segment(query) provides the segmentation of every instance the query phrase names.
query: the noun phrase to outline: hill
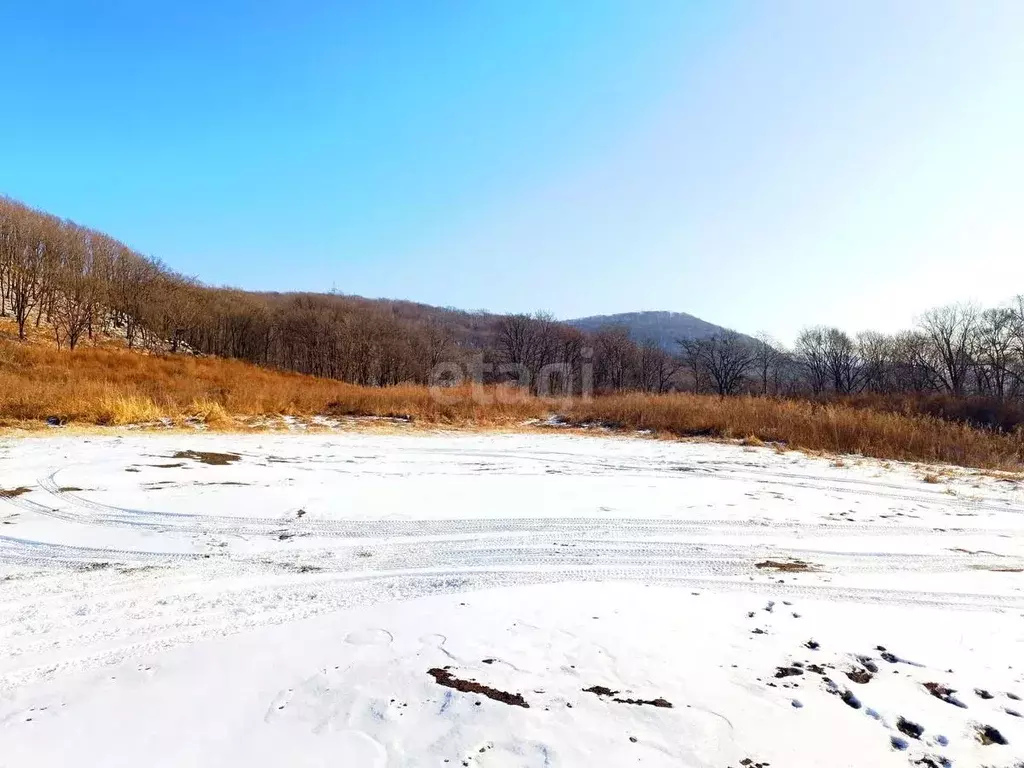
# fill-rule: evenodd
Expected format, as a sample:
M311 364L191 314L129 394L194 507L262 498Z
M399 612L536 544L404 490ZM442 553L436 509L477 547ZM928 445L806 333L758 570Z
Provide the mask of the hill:
M586 332L593 332L608 326L618 326L627 328L632 338L638 342L654 341L663 349L674 354L679 352L677 340L684 339L706 338L727 330L723 327L686 313L663 311L644 311L607 315L598 315L568 320L565 323Z

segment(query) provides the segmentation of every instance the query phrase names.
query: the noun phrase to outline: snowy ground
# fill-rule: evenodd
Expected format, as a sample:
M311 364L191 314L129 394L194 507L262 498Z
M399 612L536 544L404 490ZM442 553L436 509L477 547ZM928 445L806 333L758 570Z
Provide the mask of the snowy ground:
M930 469L847 458L842 462L737 446L567 435L164 435L0 440L0 766L650 766L1018 766L1024 756L1024 484L971 472Z

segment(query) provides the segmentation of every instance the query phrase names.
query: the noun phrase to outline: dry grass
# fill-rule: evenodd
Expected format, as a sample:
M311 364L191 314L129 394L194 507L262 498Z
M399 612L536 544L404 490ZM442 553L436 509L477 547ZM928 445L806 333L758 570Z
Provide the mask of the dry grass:
M360 387L340 382L267 369L232 360L142 354L120 349L79 349L72 353L50 347L0 342L0 419L9 422L42 422L52 418L69 423L116 425L152 422L162 418L178 422L196 418L214 426L231 427L235 417L274 415L308 416L319 414L372 416L399 416L432 423L506 425L544 416L551 410L545 402L534 398L504 397L505 402L476 403L467 389L449 391L444 398L434 398L426 387L406 385L386 388ZM488 391L489 398L495 401L495 390Z
M789 447L843 454L859 454L877 458L947 464L1019 471L1024 467L1024 431L1002 434L928 416L883 412L840 404L821 404L804 401L749 397L723 398L682 394L656 395L625 394L596 398L590 403L577 403L567 413L571 420L603 422L679 436L703 436L740 439L754 437L766 443L784 443Z
M459 426L512 427L556 412L572 425L599 424L631 430L647 429L663 436L737 439L749 446L769 443L777 450L789 448L892 459L952 464L1015 472L1024 468L1024 433L1000 434L923 415L875 411L864 407L747 397L724 398L683 394L654 395L634 394L609 395L567 404L508 394L502 389L488 388L480 399L468 387L444 391L444 397L435 397L428 388L410 385L382 388L360 387L221 359L147 355L119 349L81 349L71 353L49 347L0 341L0 426L44 422L52 417L68 423L111 425L134 424L169 419L177 423L198 419L217 429L238 429L237 419L273 415L310 416L318 414L363 416L406 417L421 423Z

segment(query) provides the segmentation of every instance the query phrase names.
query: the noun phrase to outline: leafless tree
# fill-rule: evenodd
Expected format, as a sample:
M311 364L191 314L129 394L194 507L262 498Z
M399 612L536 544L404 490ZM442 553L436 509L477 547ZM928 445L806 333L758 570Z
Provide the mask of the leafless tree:
M654 341L646 340L640 346L636 356L637 364L638 387L643 391L657 393L663 393L669 391L674 376L680 366L679 362Z
M923 335L928 341L930 362L944 388L953 395L959 397L964 395L975 346L978 312L972 305L958 304L929 310L920 319L918 325Z
M1015 366L1017 359L1015 348L1016 314L1012 308L1003 307L990 309L981 313L976 330L976 390L1002 400L1009 394L1009 390L1016 380Z
M893 385L893 370L895 358L894 340L889 336L878 332L868 331L858 334L855 342L858 356L861 362L863 386L869 391L877 393L891 392Z
M859 390L861 380L861 362L858 356L856 348L851 338L844 332L836 328L827 328L824 337L825 344L824 348L825 366L831 379L832 388L835 393L847 395Z
M756 360L755 352L751 343L734 331L724 331L704 339L699 348L703 365L718 394L723 396L736 394L740 392Z
M785 358L784 354L780 351L782 346L768 334L762 332L757 335L753 346L754 356L754 367L758 375L761 395L776 394L779 390L781 371Z
M614 391L628 389L633 382L633 374L635 369L637 347L631 339L627 328L620 326L609 326L599 330L595 335L596 363L596 375L601 387L607 390Z
M829 378L829 372L827 354L827 329L818 326L805 329L798 335L795 347L795 358L803 373L804 378L812 393L817 395L825 391Z

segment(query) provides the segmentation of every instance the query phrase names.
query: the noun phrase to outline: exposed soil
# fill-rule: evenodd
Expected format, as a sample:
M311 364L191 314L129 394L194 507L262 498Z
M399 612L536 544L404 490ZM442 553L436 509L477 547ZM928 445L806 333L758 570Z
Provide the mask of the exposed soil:
M923 734L924 730L923 726L908 720L901 716L897 722L897 729L902 733L912 738L917 739Z
M513 694L483 685L474 681L461 680L455 677L445 669L433 668L427 671L439 685L457 690L461 692L480 694L496 701L512 706L519 706L525 708L530 708L528 704L521 694Z
M845 673L848 678L853 682L860 684L866 684L873 679L873 675L868 670L861 668L855 668Z
M961 708L967 709L967 706L955 696L956 691L945 686L939 683L930 682L924 684L924 687L935 697L945 702Z
M1008 741L997 729L991 726L980 724L976 726L977 738L983 745L1007 745Z
M770 569L783 572L808 572L817 570L816 566L802 561L797 560L784 562L771 560L767 560L754 564L757 569Z
M12 489L0 489L0 498L14 498L29 492L31 490L25 486Z
M673 708L674 704L661 697L651 700L616 698L619 692L615 691L600 685L582 690L585 692L592 693L598 696L605 697L612 697L612 702L642 706L643 705L652 706L660 708Z
M774 677L777 679L793 676L797 676L805 674L802 670L794 666L792 667L777 667Z
M206 452L187 450L174 453L170 458L177 459L189 459L210 465L214 465L219 466L228 465L240 460L241 456L237 454L227 453Z
M636 705L646 705L661 708L673 708L673 704L663 698L659 698L652 700L629 699L613 698L612 700L617 703L620 703Z
M915 765L925 766L925 768L949 768L952 764L950 760L944 756L934 755L924 755L913 763Z
M866 656L856 656L857 659L863 667L873 674L878 674L878 667L874 660Z

